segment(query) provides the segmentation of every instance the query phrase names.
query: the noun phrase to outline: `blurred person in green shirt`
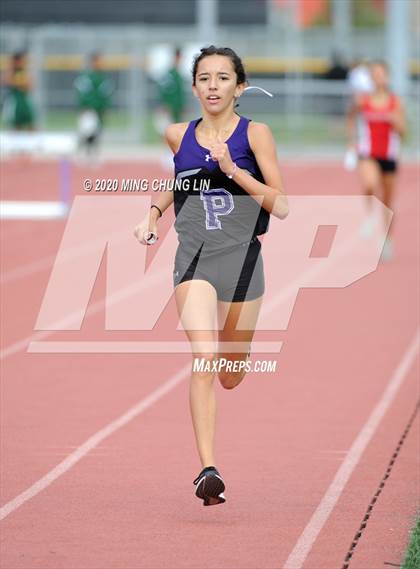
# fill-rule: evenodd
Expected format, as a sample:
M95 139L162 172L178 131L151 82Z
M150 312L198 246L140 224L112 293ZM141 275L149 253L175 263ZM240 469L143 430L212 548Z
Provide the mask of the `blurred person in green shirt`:
M7 92L2 113L5 124L14 130L26 131L30 131L34 130L35 122L35 114L33 105L30 94L33 86L28 70L28 61L26 52L20 51L13 54L11 58L10 67L6 74L5 81Z
M181 58L181 51L179 47L174 50L174 59L171 67L158 82L158 97L160 105L158 112L157 129L162 135L167 126L172 123L177 123L183 121L183 114L186 104L186 96L184 82L183 78L179 70Z
M104 72L102 58L99 53L95 53L90 56L90 64L88 69L80 74L76 79L75 85L80 113L78 123L78 130L81 144L86 147L88 152L92 151L97 145L103 129L105 115L110 106L114 87L111 81Z

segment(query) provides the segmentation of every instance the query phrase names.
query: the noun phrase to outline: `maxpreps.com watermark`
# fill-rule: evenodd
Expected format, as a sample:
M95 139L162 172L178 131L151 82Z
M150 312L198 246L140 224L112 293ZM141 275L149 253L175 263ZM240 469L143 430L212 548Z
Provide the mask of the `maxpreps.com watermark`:
M243 371L250 373L254 372L257 373L275 373L277 364L277 360L237 360L233 361L225 358L221 358L214 360L210 360L204 357L200 358L195 357L193 361L193 372L200 373L218 373L222 372L231 373L239 373Z

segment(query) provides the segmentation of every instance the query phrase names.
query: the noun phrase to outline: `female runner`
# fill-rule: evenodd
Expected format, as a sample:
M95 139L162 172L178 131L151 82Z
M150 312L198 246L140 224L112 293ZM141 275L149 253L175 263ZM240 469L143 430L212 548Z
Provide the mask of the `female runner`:
M375 220L372 216L373 205L371 197L382 189L382 201L387 207L384 213L384 225L388 228L390 211L393 201L398 165L398 158L400 139L405 133L406 129L403 105L398 97L389 90L389 72L387 64L381 60L370 64L370 71L374 87L372 93L361 95L355 99L350 109L348 119L348 132L350 146L356 146L359 159L359 171L368 209L368 218L362 228L362 232L368 237L374 230ZM382 253L382 260L389 260L392 256L392 245L389 229ZM358 140L355 144L355 125L356 117L359 121L358 128Z
M193 360L190 388L190 407L198 451L203 469L195 480L196 494L206 506L225 502L225 484L215 465L214 442L216 407L214 380L217 371L222 386L227 389L235 388L243 379L264 290L264 277L260 242L257 236L267 231L270 213L282 219L288 215L288 202L283 192L274 139L268 127L238 115L233 108L247 84L243 63L232 49L211 47L201 49L193 64L192 88L201 105L202 118L189 122L170 125L166 132L166 140L174 155L176 181L183 185L161 196L151 208L150 214L135 228L135 235L142 244L147 244L148 233L158 234L157 221L173 201L179 242L174 265L174 282L176 301L181 321L191 344ZM227 365L217 368L218 357L225 358ZM217 316L219 330L216 335L214 323Z

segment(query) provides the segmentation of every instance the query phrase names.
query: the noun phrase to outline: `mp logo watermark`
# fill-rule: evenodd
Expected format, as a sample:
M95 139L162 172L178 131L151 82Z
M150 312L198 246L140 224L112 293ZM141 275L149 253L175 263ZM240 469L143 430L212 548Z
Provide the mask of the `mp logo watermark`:
M190 342L177 340L183 315L172 331L173 339L162 341L131 340L129 332L156 331L163 322L163 314L173 294L174 257L179 242L173 225L159 240L151 260L151 248L140 245L133 235L133 229L150 209L151 197L146 195L88 195L75 198L36 321L35 330L73 331L71 340L31 342L29 352L66 353L168 353L191 352ZM262 248L265 277L265 294L255 331L282 331L287 329L299 291L306 288L344 288L373 272L377 267L388 229L382 222L386 208L379 200L374 200L374 213L378 219L377 230L367 237L361 230L366 220L364 196L293 196L289 198L290 214L284 221L271 216L268 232L264 235ZM219 228L229 227L229 214L233 210L219 190L204 200L194 196L188 197L176 224L186 222L198 207L204 208L209 231L216 244L221 235ZM126 331L128 337L109 340L85 340L83 321L93 302L95 311L104 313L103 331ZM242 202L235 197L235 211L247 216L250 233L255 224L259 208L254 198L244 197ZM94 302L95 283L103 261L106 270L104 299ZM280 352L281 342L258 341L257 336L252 345L253 352ZM236 329L246 329L248 324L239 317ZM241 351L240 344L228 347L233 351ZM189 253L192 259L197 251L192 247ZM223 322L217 322L214 329L223 328ZM388 210L389 224L393 213ZM247 248L242 247L244 259ZM165 338L169 334L165 324Z

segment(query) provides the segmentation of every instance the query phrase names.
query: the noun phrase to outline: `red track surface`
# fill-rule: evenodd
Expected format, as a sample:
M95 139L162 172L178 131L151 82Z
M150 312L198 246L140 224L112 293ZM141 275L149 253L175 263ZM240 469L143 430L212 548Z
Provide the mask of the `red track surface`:
M345 289L305 289L299 293L288 331L270 334L269 340L284 340L276 374L250 374L236 391L218 390L217 458L227 484L227 504L205 509L193 495L192 480L199 471L188 407L188 381L181 383L144 412L102 442L71 469L2 520L1 568L5 569L279 569L283 567L351 447L406 353L417 329L419 281L417 273L419 213L415 166L403 167L395 209L395 259ZM128 354L29 354L23 346L2 361L2 504L6 504L45 475L77 447L177 373L190 360L185 354L156 356ZM348 549L410 417L418 397L418 368L411 364L401 386L303 564L304 569L341 569ZM31 335L64 227L64 221L6 221L2 228L2 350ZM400 563L415 515L417 492L419 421L417 416L352 558L350 569L380 569L387 562ZM357 194L357 180L334 163L308 164L283 166L286 191L290 194ZM16 162L2 165L2 199L54 199L57 186L56 166L46 163L28 163L24 168ZM156 167L130 163L109 163L95 171L74 168L73 190L79 194L83 177L156 177L162 174ZM104 338L103 313L89 315L76 339ZM104 282L102 270L91 303L104 296ZM19 277L11 271L28 264L28 274ZM72 338L72 333L56 333L48 339ZM173 311L167 311L167 328L173 321ZM32 264L46 258L40 269Z

